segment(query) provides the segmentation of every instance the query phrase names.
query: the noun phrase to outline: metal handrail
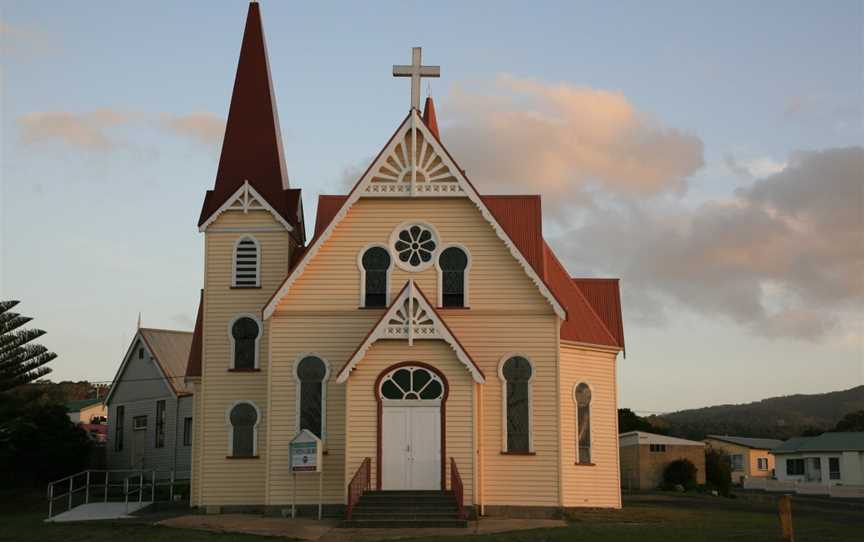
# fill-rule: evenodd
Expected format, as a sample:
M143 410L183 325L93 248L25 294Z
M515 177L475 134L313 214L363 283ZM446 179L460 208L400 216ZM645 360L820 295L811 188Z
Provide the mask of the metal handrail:
M451 490L454 494L457 502L458 515L460 519L466 519L466 516L464 508L464 488L462 479L456 464L455 459L451 456L450 463L450 476Z
M363 460L354 475L347 488L347 496L346 519L350 520L355 506L364 492L371 489L371 458L366 456Z
M141 492L140 496L143 503L143 488L147 486L143 481L144 472L150 473L150 501L156 501L156 486L168 486L169 501L174 501L175 485L179 482L191 480L191 471L126 469L90 469L67 476L49 483L47 487L47 498L49 502L48 519L55 515L54 506L56 501L60 499L67 499L66 511L73 508L73 498L76 493L84 492L84 504L91 502L91 489L99 488L102 492L102 501L108 503L111 488L123 487L124 501L128 500L126 493L129 489L127 479L139 478ZM130 473L122 482L111 482L111 474ZM74 487L83 476L84 486ZM57 494L58 487L67 490L63 493ZM163 478L159 478L158 474L168 474ZM134 493L139 490L135 488L130 493Z

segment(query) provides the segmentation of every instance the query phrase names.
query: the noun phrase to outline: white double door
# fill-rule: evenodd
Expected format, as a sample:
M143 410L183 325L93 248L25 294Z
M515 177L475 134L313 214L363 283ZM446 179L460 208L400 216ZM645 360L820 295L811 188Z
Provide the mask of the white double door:
M405 400L383 405L382 412L382 490L440 490L441 470L441 444L440 405L432 406L404 406Z

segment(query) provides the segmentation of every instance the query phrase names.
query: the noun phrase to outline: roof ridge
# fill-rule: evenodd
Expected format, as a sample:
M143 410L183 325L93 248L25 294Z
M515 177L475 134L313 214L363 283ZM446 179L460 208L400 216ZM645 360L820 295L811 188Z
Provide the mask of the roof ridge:
M191 334L195 331L190 331L176 330L164 328L142 327L137 329L140 331L148 331L165 332L172 333Z

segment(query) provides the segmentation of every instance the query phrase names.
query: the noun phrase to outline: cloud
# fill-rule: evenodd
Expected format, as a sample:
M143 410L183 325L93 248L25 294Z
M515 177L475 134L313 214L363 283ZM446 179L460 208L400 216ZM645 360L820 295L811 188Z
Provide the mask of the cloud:
M726 200L710 201L693 210L676 203L632 199L594 207L585 211L584 225L567 233L555 242L570 262L599 262L592 269L583 265L579 271L609 273L621 276L628 306L642 322L672 317L666 299L672 298L680 305L713 317L725 317L750 328L755 333L771 337L788 336L815 340L844 327L850 314L860 319L864 293L864 202L864 147L793 152L785 169L737 190Z
M634 107L623 94L562 83L548 84L537 80L501 75L492 83L471 89L461 86L456 87L443 111L447 112L443 132L449 148L459 157L469 176L487 192L524 192L527 187L543 193L549 201L565 204L583 197L581 191L594 186L615 193L648 195L669 191L683 191L686 187L686 178L703 166L703 143L698 137L664 125Z
M174 132L179 135L188 137L206 145L217 145L221 142L225 129L225 120L211 113L195 113L184 115L162 114L160 118L161 125L165 128Z
M747 180L751 180L761 178L781 172L789 164L786 162L778 161L768 156L752 158L745 160L738 160L732 153L727 153L723 158L725 164L733 174L742 179Z
M73 148L94 151L108 151L123 147L135 147L129 138L131 129L155 129L168 132L207 145L217 145L223 135L225 122L218 117L209 113L195 113L183 115L168 113L151 113L103 108L89 112L77 113L61 111L28 113L17 118L21 141L26 145L53 143L59 143Z
M123 143L111 134L111 129L121 127L137 119L138 115L130 112L107 109L100 109L92 112L82 113L58 112L40 112L25 114L18 118L18 123L22 140L26 144L30 144L55 141L74 147L89 149L106 150L119 146Z

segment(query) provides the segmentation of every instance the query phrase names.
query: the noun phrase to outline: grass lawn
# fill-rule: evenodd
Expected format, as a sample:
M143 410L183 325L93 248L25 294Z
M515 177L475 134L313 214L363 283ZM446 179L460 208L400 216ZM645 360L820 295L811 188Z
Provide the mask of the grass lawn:
M17 490L17 492L5 491L0 492L0 541L29 542L166 542L170 541L195 542L267 542L274 541L285 542L287 539L228 533L215 533L193 530L187 530L150 525L145 521L130 520L118 521L96 521L76 523L47 523L43 522L47 514L47 505L43 494Z
M680 495L671 493L626 495L624 509L615 511L589 510L572 513L566 528L533 530L482 536L457 536L409 539L413 542L430 542L444 540L451 542L483 542L492 541L517 542L603 542L607 541L670 542L711 541L776 542L779 530L776 512L776 496L764 494L745 494L734 500L701 495ZM214 533L153 526L147 520L105 521L70 524L45 524L45 500L40 494L0 493L0 541L43 542L153 542L181 540L185 542L266 542L286 539L228 533ZM792 500L796 542L831 542L864 540L864 503L830 501L826 498L796 497Z
M691 542L713 541L776 542L779 538L779 522L776 511L776 496L764 494L744 494L733 500L702 495L680 495L670 494L625 495L624 509L615 511L588 510L571 513L569 526L565 528L535 530L483 536L467 536L448 538L447 542L484 542L491 541L516 542L577 542L581 541L602 542L610 541L623 542ZM831 502L826 499L795 497L792 502L796 542L831 542L864 540L864 503L855 504ZM410 542L431 542L439 538L413 538Z

